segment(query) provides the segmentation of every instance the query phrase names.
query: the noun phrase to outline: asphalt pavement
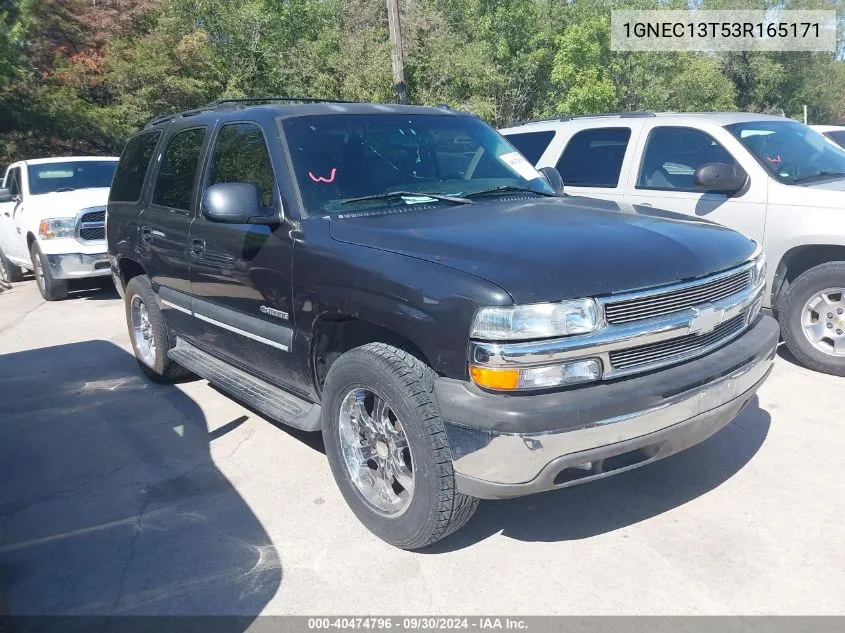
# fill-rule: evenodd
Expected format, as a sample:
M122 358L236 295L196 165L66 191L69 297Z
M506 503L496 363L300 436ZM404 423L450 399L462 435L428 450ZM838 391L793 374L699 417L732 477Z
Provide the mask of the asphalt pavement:
M199 379L174 386L155 385L142 377L128 343L123 304L112 289L84 289L63 302L44 303L32 281L0 286L0 602L9 614L726 614L845 614L845 482L840 464L845 451L845 380L801 369L783 355L757 396L733 423L699 446L650 466L591 484L510 501L483 502L473 521L458 533L423 552L403 552L378 540L357 522L334 484L318 435L286 429L244 408Z

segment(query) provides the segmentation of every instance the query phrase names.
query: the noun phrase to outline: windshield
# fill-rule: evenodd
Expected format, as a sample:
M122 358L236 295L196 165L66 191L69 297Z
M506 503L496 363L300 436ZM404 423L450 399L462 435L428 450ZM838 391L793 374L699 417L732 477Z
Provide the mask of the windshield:
M756 157L761 164L777 179L788 184L804 184L845 175L845 151L825 139L821 134L798 122L786 120L765 120L740 123L725 126L728 130L742 142Z
M543 195L553 195L553 190L541 174L499 134L480 120L469 116L374 114L338 114L298 117L284 120L282 124L290 150L297 181L306 211L315 215L347 213L378 208L419 204L450 204L456 201L430 198L424 194L460 197L500 188L502 194L515 189L528 189Z
M29 189L31 195L35 195L89 188L109 188L117 165L117 161L79 161L57 162L28 165Z

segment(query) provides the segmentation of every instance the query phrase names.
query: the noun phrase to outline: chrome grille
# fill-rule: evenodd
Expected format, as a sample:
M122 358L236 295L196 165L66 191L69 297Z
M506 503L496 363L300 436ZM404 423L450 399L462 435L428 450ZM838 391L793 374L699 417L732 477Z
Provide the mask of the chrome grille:
M78 239L85 242L105 240L105 225L106 209L103 207L96 207L88 209L84 209L78 217L76 234Z
M698 305L718 301L750 287L752 271L747 268L732 274L721 275L714 279L705 280L674 289L656 290L652 293L642 294L632 298L615 301L611 299L604 302L605 315L608 325L620 324L664 315L685 310Z
M744 329L747 315L743 313L732 318L719 325L710 333L701 335L691 334L668 340L610 352L609 358L614 371L637 369L652 364L664 365L681 361L708 351Z

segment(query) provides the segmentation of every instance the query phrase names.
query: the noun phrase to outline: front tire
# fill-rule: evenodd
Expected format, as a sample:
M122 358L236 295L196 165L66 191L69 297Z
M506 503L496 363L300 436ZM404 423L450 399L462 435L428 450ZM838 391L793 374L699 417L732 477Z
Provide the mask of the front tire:
M132 277L127 285L124 298L127 324L134 353L141 369L153 382L166 383L174 382L189 376L190 372L179 365L167 356L167 352L175 346L175 337L169 330L149 280L145 275Z
M801 274L790 286L778 313L782 336L789 350L801 364L813 370L845 377L845 262L830 262L815 267Z
M419 549L444 538L467 523L478 507L478 499L456 492L450 448L443 423L433 394L434 372L416 357L384 343L371 343L344 353L332 366L327 376L323 392L323 438L333 475L347 503L363 525L384 541L403 549Z
M33 270L39 291L45 301L56 301L65 299L68 294L68 284L67 280L56 279L53 275L49 265L40 248L37 242L33 242L30 248L30 252L33 265Z
M23 272L21 268L8 260L4 253L0 249L0 282L15 283L22 281L23 277Z

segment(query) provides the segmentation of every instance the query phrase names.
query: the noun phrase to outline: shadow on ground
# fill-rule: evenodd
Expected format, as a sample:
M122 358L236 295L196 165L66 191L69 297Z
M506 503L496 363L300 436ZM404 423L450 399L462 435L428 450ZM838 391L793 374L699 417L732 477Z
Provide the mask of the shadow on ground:
M526 541L559 541L583 539L613 531L656 516L687 503L717 487L737 473L760 449L768 433L771 418L767 412L759 408L755 395L747 406L733 422L704 442L676 455L632 471L570 488L516 499L482 502L477 513L470 523L453 536L433 545L425 553L439 553L461 549L500 532L506 537Z
M254 417L258 418L280 430L311 449L324 455L326 454L322 433L304 431L282 423L269 417L249 404L241 400L229 393L220 389L215 385L208 383L209 387L218 393L223 397L234 401L252 413ZM235 424L236 427L247 420L245 415L242 419L238 419L228 424Z
M69 288L69 298L75 298L91 300L119 300L120 298L110 278L94 278L73 281Z
M88 615L258 614L280 587L282 572L277 553L257 518L210 458L210 445L237 423L210 434L200 408L177 388L155 385L142 378L133 356L105 341L91 341L0 356L0 602L11 616L57 614ZM230 619L228 631L244 631L249 619Z

